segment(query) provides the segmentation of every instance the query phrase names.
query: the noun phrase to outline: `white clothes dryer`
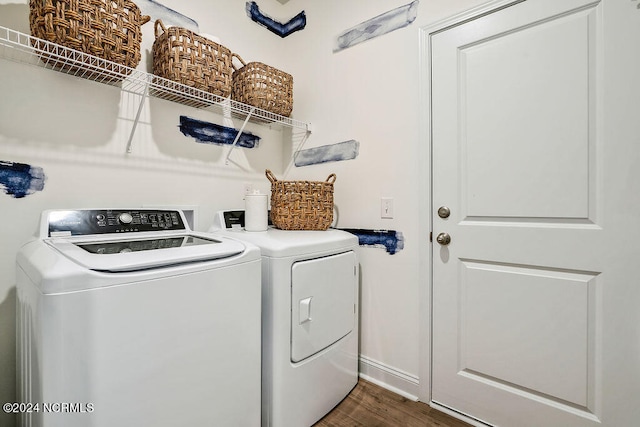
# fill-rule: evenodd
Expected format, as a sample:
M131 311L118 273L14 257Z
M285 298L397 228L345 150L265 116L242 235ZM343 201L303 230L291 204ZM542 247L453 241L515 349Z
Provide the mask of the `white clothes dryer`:
M133 209L93 209L43 212L38 236L22 247L17 256L18 330L17 358L19 399L30 411L21 415L21 426L28 427L259 426L261 398L261 296L259 249L253 245L221 236L190 231L182 211Z
M264 232L248 232L243 229L244 210L219 212L210 231L254 244L260 248L262 257L263 312L263 350L262 427L309 427L333 409L355 386L358 380L358 344L359 328L358 315L359 275L356 251L358 240L356 236L340 230L312 231L286 231L270 227Z

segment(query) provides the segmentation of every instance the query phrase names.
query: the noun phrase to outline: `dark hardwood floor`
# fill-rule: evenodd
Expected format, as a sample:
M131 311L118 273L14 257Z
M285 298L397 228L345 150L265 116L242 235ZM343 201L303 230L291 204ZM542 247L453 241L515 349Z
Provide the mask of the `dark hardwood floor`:
M365 380L360 379L357 385L347 397L335 408L317 423L313 427L401 427L471 427L468 424L432 408L425 403L412 401Z

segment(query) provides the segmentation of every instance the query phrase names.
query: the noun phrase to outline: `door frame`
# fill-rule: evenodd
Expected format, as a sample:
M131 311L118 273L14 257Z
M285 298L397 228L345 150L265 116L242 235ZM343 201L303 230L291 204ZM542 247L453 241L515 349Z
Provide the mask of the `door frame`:
M418 184L419 224L419 259L428 261L419 265L419 378L418 399L441 411L461 419L474 426L487 427L485 424L434 403L431 399L432 365L431 361L432 349L431 343L432 335L432 290L433 282L432 267L433 245L430 241L430 234L433 230L432 217L432 139L431 66L431 38L436 34L482 16L487 15L527 0L491 0L485 3L431 24L419 28L419 117L428 118L420 121L418 152L419 165L428 166L419 168Z

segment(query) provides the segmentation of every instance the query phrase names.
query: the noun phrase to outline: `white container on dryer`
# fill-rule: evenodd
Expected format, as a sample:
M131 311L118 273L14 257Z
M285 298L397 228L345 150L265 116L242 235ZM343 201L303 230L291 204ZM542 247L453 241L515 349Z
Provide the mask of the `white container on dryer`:
M354 388L358 381L359 289L359 274L356 253L358 237L344 231L331 229L324 231L286 231L270 227L265 232L246 232L243 228L243 210L218 212L210 231L252 243L260 248L262 256L263 313L263 356L262 427L309 427L329 412Z
M261 263L259 249L252 245L222 236L190 231L182 211L150 209L92 209L43 212L39 236L22 247L17 256L18 332L17 337L18 397L32 412L22 413L19 425L25 427L93 427L260 426L261 388Z

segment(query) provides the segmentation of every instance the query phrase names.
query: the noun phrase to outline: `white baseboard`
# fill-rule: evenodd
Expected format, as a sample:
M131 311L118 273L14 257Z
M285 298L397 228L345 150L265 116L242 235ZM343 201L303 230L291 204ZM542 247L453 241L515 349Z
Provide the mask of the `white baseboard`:
M418 377L379 362L362 355L359 356L359 376L364 379L400 395L413 401L417 401L419 392L419 379Z
M376 361L360 354L359 359L360 378L364 379L413 401L418 401L419 381L418 377ZM430 406L437 410L445 413L463 421L475 427L490 427L490 425L461 413L452 410L435 402L429 402Z

